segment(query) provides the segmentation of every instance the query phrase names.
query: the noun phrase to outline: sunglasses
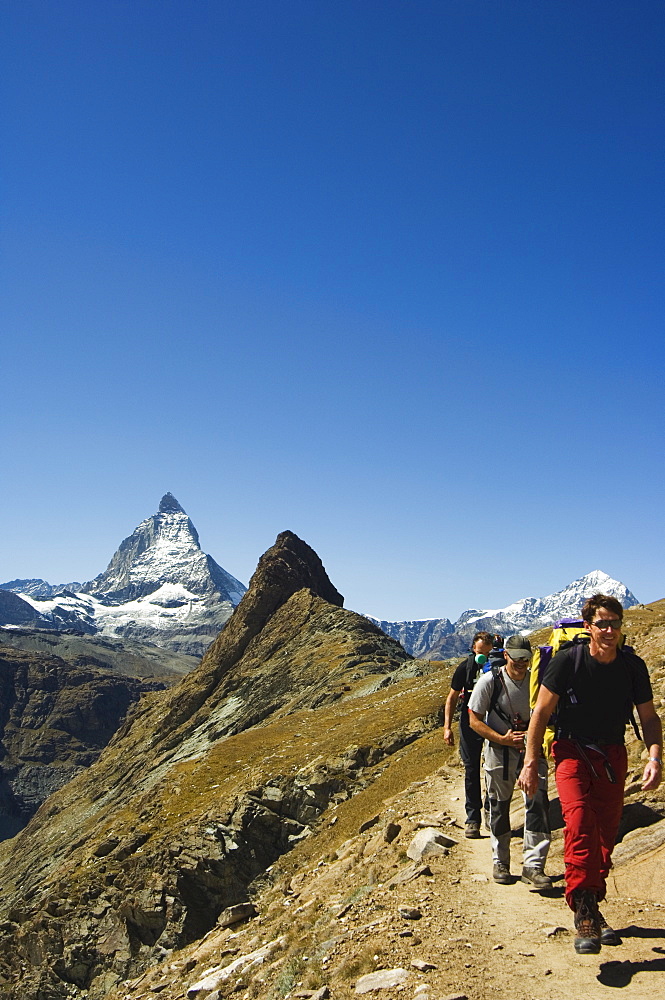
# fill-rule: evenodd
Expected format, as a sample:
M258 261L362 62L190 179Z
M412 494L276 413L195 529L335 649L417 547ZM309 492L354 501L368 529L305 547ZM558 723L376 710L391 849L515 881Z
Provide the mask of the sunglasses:
M622 623L622 619L614 618L616 619L604 620L598 620L590 623L595 627L601 630L605 630L608 628L615 630L621 628Z
M531 657L527 655L516 655L518 654L513 655L512 653L507 653L511 660L521 662L522 664L530 662Z

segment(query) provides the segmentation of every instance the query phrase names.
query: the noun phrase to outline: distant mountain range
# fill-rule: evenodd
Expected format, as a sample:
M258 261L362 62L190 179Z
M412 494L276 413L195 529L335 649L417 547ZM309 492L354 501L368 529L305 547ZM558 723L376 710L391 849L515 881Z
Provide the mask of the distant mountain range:
M72 630L90 635L98 634L152 644L190 655L200 655L220 632L247 588L201 550L198 534L189 517L170 492L161 499L158 512L144 520L120 545L105 571L89 582L52 585L41 579L16 579L0 585L0 626L25 629ZM415 658L442 659L466 653L473 635L478 629L507 634L532 631L565 616L577 615L586 598L599 591L616 596L626 609L638 603L637 598L620 582L597 569L555 593L544 598L526 597L500 610L466 610L455 623L446 618L397 622L371 620Z
M198 534L190 519L172 494L168 492L161 500L158 512L144 520L120 545L105 571L89 582L52 585L42 579L16 579L0 585L0 624L7 626L62 630L70 629L92 635L97 633L151 643L184 653L200 655L217 635L239 602L247 588L201 550Z
M398 640L407 651L417 658L442 659L462 655L468 651L474 633L483 630L504 635L526 633L548 626L560 618L577 616L587 598L599 592L616 597L626 609L640 603L627 587L600 570L596 570L570 583L562 590L543 598L527 597L499 610L468 610L454 623L446 618L417 621L391 622L371 618L386 634Z

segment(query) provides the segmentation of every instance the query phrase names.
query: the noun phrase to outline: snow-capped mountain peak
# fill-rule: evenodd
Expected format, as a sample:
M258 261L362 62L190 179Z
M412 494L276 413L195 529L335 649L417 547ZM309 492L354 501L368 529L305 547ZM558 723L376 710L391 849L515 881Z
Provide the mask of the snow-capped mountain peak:
M529 631L546 626L563 617L573 617L580 614L584 602L595 593L603 593L616 597L626 608L638 603L637 598L621 583L600 570L594 570L569 584L560 591L543 598L526 597L502 609L479 611L475 610L465 612L455 625L455 631L459 630L460 625L468 626L486 619L504 620L505 624L501 631L506 632L510 627L514 632Z
M90 633L95 632L156 643L182 652L199 653L214 639L247 589L200 548L198 533L183 508L170 492L162 497L157 513L147 518L121 543L104 572L88 583L55 587L42 580L15 580L0 587L18 595L29 607L12 606L5 615L6 624L32 619L32 627L57 629L70 628Z
M197 597L217 595L221 599L237 605L245 589L243 585L219 566L212 557L202 552L197 531L184 510L172 494L167 492L161 500L158 512L142 521L130 536L123 540L104 572L81 588L84 593L102 595L107 601L118 602L131 601L148 596L165 584L180 585Z
M590 596L599 592L616 597L626 609L638 603L637 598L624 584L600 570L595 570L569 584L560 591L542 598L530 597L523 598L503 608L486 610L471 609L463 613L455 623L451 623L447 618L409 622L377 622L384 632L397 639L412 655L433 658L444 658L464 653L468 650L473 634L480 629L505 635L530 632L551 625L562 618L579 616L583 605Z

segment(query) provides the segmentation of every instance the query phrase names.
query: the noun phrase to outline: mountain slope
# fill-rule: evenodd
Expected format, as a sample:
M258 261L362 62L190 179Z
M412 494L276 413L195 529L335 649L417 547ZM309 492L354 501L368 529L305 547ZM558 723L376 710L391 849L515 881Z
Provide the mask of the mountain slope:
M69 630L44 630L40 628L24 627L0 628L0 645L8 646L13 648L55 655L74 667L107 671L119 675L162 682L168 686L197 666L200 658L172 651L166 648L103 635L85 635Z
M0 976L4 993L24 999L71 997L82 987L100 998L112 983L156 960L163 951L199 937L211 928L224 906L246 899L248 884L300 838L335 796L345 799L362 780L363 769L412 742L420 733L437 724L438 698L413 706L403 699L367 716L367 701L378 691L418 671L402 648L362 616L345 610L317 555L295 535L285 531L263 557L235 614L196 669L169 691L146 697L94 766L49 799L26 829L0 853L4 923L0 927Z
M388 635L397 640L414 657L428 657L430 650L438 647L441 642L455 630L455 626L447 618L398 622L380 621L373 618L369 618Z

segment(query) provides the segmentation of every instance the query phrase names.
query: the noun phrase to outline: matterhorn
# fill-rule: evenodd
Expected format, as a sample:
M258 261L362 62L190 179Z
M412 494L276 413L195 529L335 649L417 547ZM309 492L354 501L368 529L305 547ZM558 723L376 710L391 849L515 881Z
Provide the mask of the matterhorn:
M30 606L38 615L29 622L31 627L51 629L71 628L91 634L97 633L156 644L176 651L200 655L224 625L247 589L201 549L197 530L172 493L162 496L157 513L143 520L120 545L105 571L88 583L53 586L42 580L14 580L0 587L10 590ZM12 607L15 618L19 611Z

